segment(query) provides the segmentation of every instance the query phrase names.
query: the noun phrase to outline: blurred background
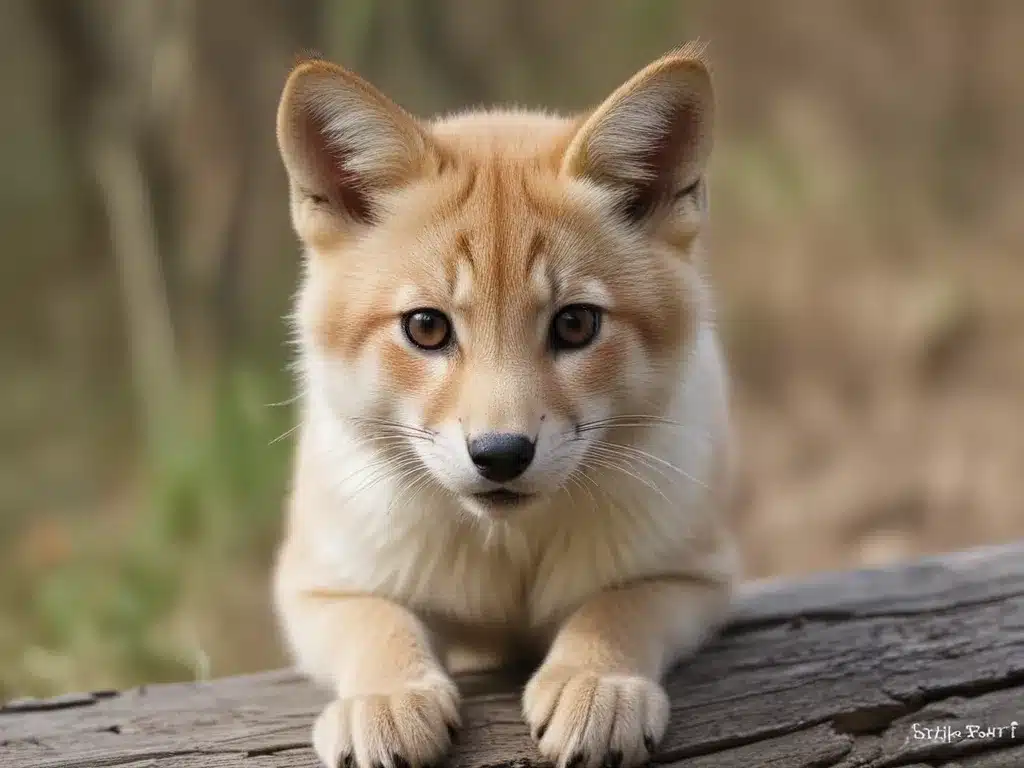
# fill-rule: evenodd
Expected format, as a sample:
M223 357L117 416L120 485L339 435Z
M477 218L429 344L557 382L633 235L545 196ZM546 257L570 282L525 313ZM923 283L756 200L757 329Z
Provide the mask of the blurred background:
M408 109L424 114L498 101L571 110L592 106L640 66L690 37L709 41L719 90L719 135L712 173L714 276L731 364L744 467L732 514L753 576L785 575L879 563L1024 536L1024 8L1017 0L878 0L790 3L580 0L8 0L0 5L0 232L3 238L0 361L0 698L237 673L282 663L268 604L268 565L279 528L295 425L284 322L299 263L273 131L279 89L297 53L313 48L367 76Z

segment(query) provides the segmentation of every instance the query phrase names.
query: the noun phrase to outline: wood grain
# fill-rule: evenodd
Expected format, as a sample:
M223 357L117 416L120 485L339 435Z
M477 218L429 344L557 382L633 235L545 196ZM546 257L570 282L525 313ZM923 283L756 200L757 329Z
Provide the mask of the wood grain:
M979 549L885 569L821 575L802 582L757 582L743 587L730 626L712 645L670 674L666 684L673 702L672 723L655 762L684 768L1020 768L1024 767L1024 541L1003 547ZM5 768L179 767L311 768L318 763L309 746L310 723L327 698L292 671L275 671L202 683L184 683L8 703L0 708L0 767ZM519 713L518 691L523 677L510 674L463 677L465 726L450 764L467 768L541 765ZM973 729L1001 727L1003 734L981 735Z

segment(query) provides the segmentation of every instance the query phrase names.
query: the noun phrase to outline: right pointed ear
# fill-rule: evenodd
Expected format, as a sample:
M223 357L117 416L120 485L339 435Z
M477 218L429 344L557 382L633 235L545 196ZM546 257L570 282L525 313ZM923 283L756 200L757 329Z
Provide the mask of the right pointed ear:
M569 176L586 178L616 191L621 195L621 207L628 220L638 222L655 210L681 197L695 197L712 148L714 98L710 75L700 44L689 44L653 62L622 85L585 120L572 139L563 159L562 171Z
M355 223L371 224L376 218L376 195L409 181L423 166L430 142L420 123L366 81L339 66L322 60L310 60L295 66L286 83L277 112L277 144L290 181L293 222L301 238L310 245Z

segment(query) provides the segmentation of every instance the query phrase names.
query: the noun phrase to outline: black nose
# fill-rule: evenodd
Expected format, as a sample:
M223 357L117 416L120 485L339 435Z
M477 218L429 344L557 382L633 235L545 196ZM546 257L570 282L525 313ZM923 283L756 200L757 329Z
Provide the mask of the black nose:
M523 473L532 461L535 451L534 442L524 435L508 433L488 433L468 441L468 449L471 459L481 475L489 480L496 482L504 482L514 479Z

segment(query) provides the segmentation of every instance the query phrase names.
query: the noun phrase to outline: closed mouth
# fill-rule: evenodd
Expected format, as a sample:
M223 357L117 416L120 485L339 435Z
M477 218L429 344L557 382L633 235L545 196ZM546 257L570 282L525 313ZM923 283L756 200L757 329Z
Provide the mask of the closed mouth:
M474 498L489 505L503 507L514 506L525 502L532 498L531 494L520 493L506 489L497 489L495 490L473 494Z

